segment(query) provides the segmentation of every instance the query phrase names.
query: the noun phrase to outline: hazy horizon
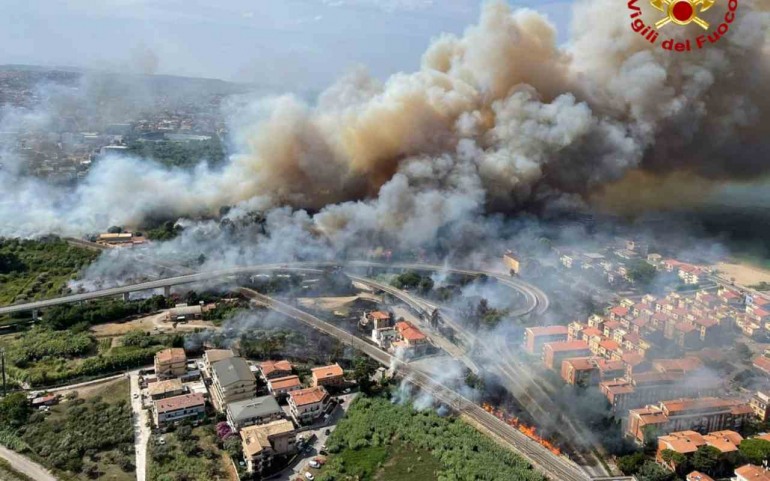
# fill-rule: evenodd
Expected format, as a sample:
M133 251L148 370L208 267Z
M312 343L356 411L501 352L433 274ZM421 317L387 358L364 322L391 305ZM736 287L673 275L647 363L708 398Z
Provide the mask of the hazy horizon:
M375 77L384 78L395 72L414 70L431 39L443 33L460 33L478 18L481 0L288 0L280 2L233 0L224 5L213 5L199 1L155 3L151 0L110 0L97 6L80 0L33 0L25 4L18 3L8 7L8 13L0 17L0 64L33 65L48 67L68 67L139 73L197 77L294 89L317 89L327 85L344 72L363 64ZM511 5L532 8L546 14L559 30L560 38L564 40L571 13L571 1L516 0Z

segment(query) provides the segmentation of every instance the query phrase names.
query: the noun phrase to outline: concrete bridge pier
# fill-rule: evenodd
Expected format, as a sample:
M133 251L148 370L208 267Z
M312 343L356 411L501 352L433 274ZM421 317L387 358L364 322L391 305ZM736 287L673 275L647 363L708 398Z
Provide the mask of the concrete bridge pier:
M165 286L164 289L164 296L168 298L171 294L171 286Z
M32 317L33 321L38 321L40 316L39 315L39 311L38 309L34 309L32 312Z
M128 302L130 299L130 292L126 292L124 293L123 294L123 300L124 302Z

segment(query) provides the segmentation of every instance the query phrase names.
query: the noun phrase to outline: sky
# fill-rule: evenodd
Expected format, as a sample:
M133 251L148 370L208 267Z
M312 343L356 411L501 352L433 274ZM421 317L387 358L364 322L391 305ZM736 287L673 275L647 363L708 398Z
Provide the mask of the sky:
M321 88L343 73L362 64L373 74L382 78L399 71L411 71L418 67L421 55L432 38L444 32L460 33L478 18L481 0L98 0L7 0L0 3L0 64L22 64L83 67L112 70L214 78L290 89ZM534 8L545 14L558 26L561 41L565 41L571 10L571 0L510 0L511 5Z

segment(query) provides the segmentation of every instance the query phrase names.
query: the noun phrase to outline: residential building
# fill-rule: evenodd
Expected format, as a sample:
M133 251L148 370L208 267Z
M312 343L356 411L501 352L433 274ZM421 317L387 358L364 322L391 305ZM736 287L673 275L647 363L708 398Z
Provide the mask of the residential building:
M686 481L715 481L713 478L705 474L701 473L697 471L693 471L686 476Z
M291 415L298 424L309 424L326 413L331 401L331 397L323 386L319 386L295 391L289 393L289 406Z
M562 362L561 371L561 377L568 384L582 387L598 385L600 381L607 379L613 379L621 377L625 374L625 364L621 361L609 361L605 359L594 357L583 357L566 359Z
M239 430L247 426L263 424L283 418L284 413L276 400L273 396L264 396L235 402L227 404L226 412L228 421L234 429Z
M147 389L151 399L154 400L177 396L183 394L185 390L181 380L179 378L169 379L170 380L159 381L149 384Z
M186 355L184 349L180 348L170 348L159 351L155 356L154 363L156 376L159 380L179 377L185 374L187 369L186 365L187 361Z
M588 357L592 354L586 341L564 341L562 342L553 342L545 344L543 348L543 360L546 367L560 373L562 361L569 358Z
M666 461L663 457L663 452L669 450L687 456L694 454L701 446L711 446L723 453L736 452L743 438L739 433L730 430L714 432L704 435L689 429L688 431L673 432L667 435L658 437L658 448L656 456L656 461L672 470L676 470L677 466L673 461Z
M279 398L283 397L289 393L303 388L302 387L299 377L294 375L284 377L272 379L268 381L268 389L271 394Z
M750 405L754 413L760 421L766 421L770 412L770 396L762 392L758 391L753 396L750 401Z
M169 424L190 418L203 418L205 415L205 399L203 394L187 394L158 400L153 402L153 419L157 427L163 427Z
M734 472L735 474L734 481L770 481L770 471L766 468L749 464L738 468Z
M761 371L766 375L770 375L770 353L766 352L762 355L758 356L753 359L753 367Z
M721 380L705 372L699 371L687 374L675 371L669 372L650 371L633 374L624 378L601 382L599 386L601 391L609 401L613 413L623 415L629 410L656 403L662 400L686 397L695 397L717 395L721 390Z
M392 318L391 314L389 312L381 311L371 311L367 312L364 312L360 321L360 325L375 330L384 328L393 327Z
M287 360L274 361L270 360L259 363L259 370L263 379L267 380L289 376L293 373L293 365Z
M212 364L221 360L230 358L235 357L234 352L230 349L211 349L205 351L203 356L204 372L205 377L210 379L212 375Z
M224 411L227 404L238 401L254 397L256 393L256 379L245 360L238 357L234 357L221 360L212 364L212 400L216 408L220 411Z
M240 433L244 457L247 464L247 470L251 473L260 473L271 466L275 456L286 456L296 452L296 436L294 425L288 420L277 420L266 424L245 427Z
M599 373L594 358L585 357L581 358L576 358L566 359L562 362L561 371L561 378L568 384L576 386L585 387L598 384L599 380Z
M394 350L402 350L408 354L417 355L424 353L427 349L428 343L427 337L415 326L410 321L401 321L396 323L395 327L397 338L398 339L390 344Z
M650 405L643 408L630 410L628 424L627 433L642 445L647 440L646 436L653 434L657 435L686 430L692 430L701 432L718 431L729 429L737 429L752 416L752 410L748 404L740 400L712 398L682 399L661 402L656 406Z
M312 375L312 387L323 386L328 388L331 387L340 387L345 385L344 373L340 365L336 363L332 365L315 368L311 369Z
M384 328L376 329L372 329L372 341L379 347L383 349L389 350L393 342L397 340L397 333L394 327L386 327Z
M526 352L533 355L541 356L544 344L556 342L563 342L568 340L568 327L564 326L539 326L527 328L525 331L524 343Z

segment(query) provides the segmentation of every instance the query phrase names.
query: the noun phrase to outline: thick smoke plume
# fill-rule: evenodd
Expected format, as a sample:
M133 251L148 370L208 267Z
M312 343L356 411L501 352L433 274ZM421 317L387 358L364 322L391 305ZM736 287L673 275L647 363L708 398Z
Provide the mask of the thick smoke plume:
M768 28L770 15L761 4L742 0L737 19L721 42L684 55L662 50L632 31L625 4L612 0L587 0L576 3L572 38L565 48L557 46L555 29L544 17L530 10L513 10L501 0L485 4L478 24L469 27L462 36L442 35L429 46L416 73L397 73L382 83L359 69L337 81L312 104L290 95L232 106L233 157L221 171L202 165L193 171L171 170L141 159L107 158L93 168L88 178L72 191L52 188L6 167L0 174L0 235L34 235L52 230L72 234L101 230L112 224L138 224L149 216L185 217L215 213L222 204L267 210L283 206L310 210L307 223L334 243L342 246L376 232L387 232L409 247L422 244L448 229L473 231L476 218L492 212L511 212L534 206L584 208L587 200L612 206L641 170L650 176L680 175L688 183L756 179L767 173L768 136ZM689 37L696 31L681 29ZM607 184L614 188L603 196ZM657 195L653 207L661 207Z

